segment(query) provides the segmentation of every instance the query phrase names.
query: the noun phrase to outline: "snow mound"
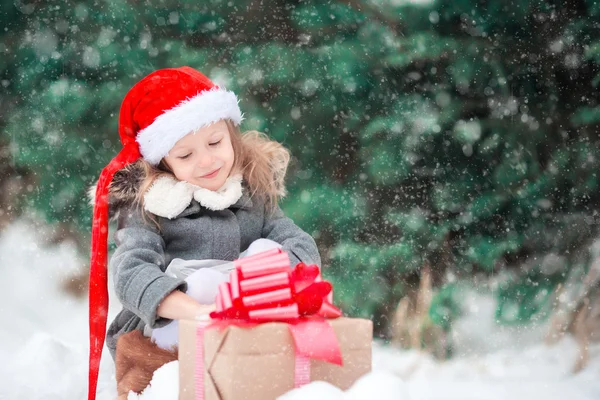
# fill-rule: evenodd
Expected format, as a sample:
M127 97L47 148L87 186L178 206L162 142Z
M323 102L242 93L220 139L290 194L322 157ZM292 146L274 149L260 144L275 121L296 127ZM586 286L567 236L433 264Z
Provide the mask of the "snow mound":
M374 371L360 378L349 390L345 392L327 382L321 381L314 381L300 388L294 389L279 397L278 400L349 400L370 399L374 398L380 400L409 400L407 386L398 376L386 371ZM177 400L179 391L178 382L178 376L179 370L178 361L174 361L164 365L155 372L149 385L140 395L130 392L127 400Z
M345 393L340 389L324 381L315 381L300 388L292 390L277 398L277 400L301 400L305 399L318 400L340 400L345 399Z
M73 382L87 382L87 370L81 367L81 361L86 355L71 346L44 332L37 332L29 339L14 359L12 365L8 365L6 382L11 382L7 389L12 390L7 397L13 399L43 399L52 400L64 399L67 392L73 398L85 398L87 394L85 385L73 386ZM47 371L53 369L56 373L51 374Z
M345 392L325 382L314 382L281 396L279 400L355 400L359 399L398 400L560 400L565 399L600 400L600 344L590 344L590 363L578 374L572 374L572 367L578 354L577 342L569 334L551 347L542 342L543 325L535 328L505 328L493 323L493 299L475 292L469 299L468 313L459 320L453 329L453 338L456 342L456 357L443 363L422 352L403 350L373 342L373 372L364 376ZM67 244L56 246L44 246L40 229L24 221L19 221L3 231L0 237L0 264L7 268L0 268L0 308L4 313L4 329L0 329L0 399L54 400L87 398L88 338L87 299L71 297L60 288L71 274L87 262L78 258L74 246ZM148 388L140 395L129 393L129 400L176 400L178 396L178 362L174 361L157 370ZM113 400L117 397L113 361L106 348L101 361L97 400ZM109 321L119 310L121 306L111 290Z
M179 370L178 361L173 361L164 365L155 371L148 387L139 395L131 391L128 396L128 400L178 400L179 386Z
M345 393L344 400L374 399L383 400L410 400L408 389L405 383L402 379L388 371L377 371L377 370L365 375L361 378Z

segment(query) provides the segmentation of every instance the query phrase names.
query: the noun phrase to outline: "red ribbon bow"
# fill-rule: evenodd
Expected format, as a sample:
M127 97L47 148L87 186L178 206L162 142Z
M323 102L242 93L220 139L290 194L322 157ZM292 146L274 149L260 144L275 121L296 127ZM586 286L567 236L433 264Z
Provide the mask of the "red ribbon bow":
M230 281L222 283L219 287L219 292L216 299L216 311L210 314L211 318L220 319L239 319L256 322L271 321L284 321L288 322L306 316L315 315L325 318L336 318L341 316L341 311L330 303L331 283L322 280L318 266L299 263L292 269L290 266L288 254L280 249L272 249L255 255L239 259L234 261L235 269L230 274Z
M219 287L219 292L216 299L216 310L210 314L211 318L225 320L242 320L246 323L259 323L271 321L281 321L288 322L296 347L296 355L324 360L342 366L341 352L334 331L325 319L341 317L342 313L338 308L331 304L332 292L332 284L322 279L318 266L298 263L292 270L287 252L280 249L273 249L233 261L236 269L231 272L229 282L223 282Z

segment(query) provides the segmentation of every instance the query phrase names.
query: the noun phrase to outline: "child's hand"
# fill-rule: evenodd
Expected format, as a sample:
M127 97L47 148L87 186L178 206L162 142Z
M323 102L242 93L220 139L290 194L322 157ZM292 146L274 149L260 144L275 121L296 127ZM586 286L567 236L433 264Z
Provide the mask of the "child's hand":
M179 320L172 320L170 323L163 327L152 330L151 339L158 347L171 351L178 346ZM207 315L216 308L215 304L209 305L202 305L194 302L195 304L192 313L193 316L185 316L185 318L203 321L207 321L211 318Z
M214 304L204 305L201 304L193 298L178 290L174 290L161 302L157 310L157 314L162 317L175 320L184 319L197 319L198 316L205 315L216 308Z

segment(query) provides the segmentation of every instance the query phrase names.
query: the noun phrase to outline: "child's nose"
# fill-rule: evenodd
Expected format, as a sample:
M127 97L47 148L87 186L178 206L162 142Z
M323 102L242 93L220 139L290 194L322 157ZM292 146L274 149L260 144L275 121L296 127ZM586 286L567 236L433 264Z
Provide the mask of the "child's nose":
M202 169L211 168L214 164L214 158L212 155L208 154L206 156L200 157L197 166ZM210 170L206 173L211 172Z

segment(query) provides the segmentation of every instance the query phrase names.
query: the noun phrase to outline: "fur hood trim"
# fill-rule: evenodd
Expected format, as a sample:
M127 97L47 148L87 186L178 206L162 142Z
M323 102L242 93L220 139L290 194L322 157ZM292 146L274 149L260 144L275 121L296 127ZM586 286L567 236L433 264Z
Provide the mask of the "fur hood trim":
M145 175L143 167L137 163L128 164L128 165L116 172L109 186L108 202L109 204L109 215L110 219L115 219L121 209L127 208L134 204L140 187L143 182ZM89 187L88 192L89 204L93 207L95 203L97 183L97 180L93 185Z

